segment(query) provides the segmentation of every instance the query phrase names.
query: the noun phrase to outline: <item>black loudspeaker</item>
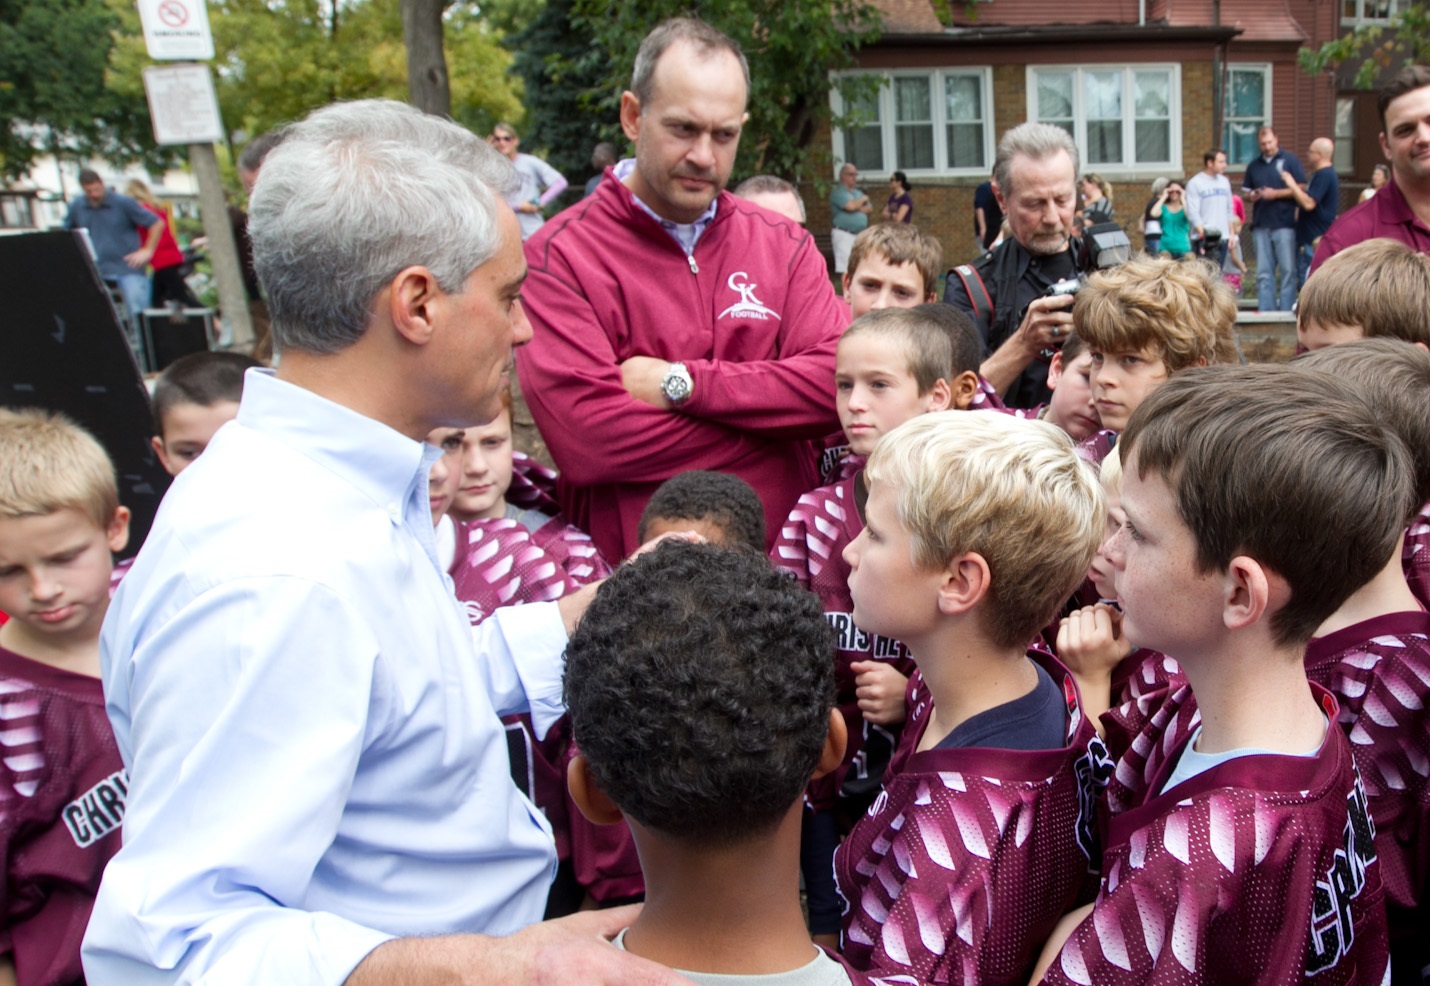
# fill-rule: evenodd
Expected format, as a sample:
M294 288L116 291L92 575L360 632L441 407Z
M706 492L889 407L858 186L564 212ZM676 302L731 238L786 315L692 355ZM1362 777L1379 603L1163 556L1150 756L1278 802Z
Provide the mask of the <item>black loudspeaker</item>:
M206 308L149 308L142 313L140 329L147 365L151 372L161 372L178 358L191 353L209 351L214 310Z
M131 535L124 557L139 551L169 481L149 443L153 430L149 396L109 295L80 233L69 231L0 235L0 309L5 312L0 328L0 402L9 407L40 407L62 412L97 436L115 465L121 502L132 510Z

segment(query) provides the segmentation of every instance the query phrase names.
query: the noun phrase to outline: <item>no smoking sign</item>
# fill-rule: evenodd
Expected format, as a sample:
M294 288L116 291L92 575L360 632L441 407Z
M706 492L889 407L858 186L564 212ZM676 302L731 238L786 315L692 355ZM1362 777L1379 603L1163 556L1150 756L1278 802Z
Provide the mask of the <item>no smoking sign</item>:
M159 18L164 25L170 28L181 28L185 26L189 19L188 9L181 0L161 0L157 11Z
M151 57L158 60L204 61L214 58L214 51L207 13L206 0L137 0L148 51Z

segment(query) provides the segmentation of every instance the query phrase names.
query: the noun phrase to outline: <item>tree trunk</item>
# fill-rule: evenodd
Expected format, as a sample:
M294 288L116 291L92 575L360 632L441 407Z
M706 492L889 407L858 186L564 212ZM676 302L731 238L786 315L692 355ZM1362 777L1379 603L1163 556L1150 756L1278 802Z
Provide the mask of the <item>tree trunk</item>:
M442 14L449 0L401 0L404 40L407 53L410 102L424 112L445 117L451 116L451 98L449 81L443 46Z

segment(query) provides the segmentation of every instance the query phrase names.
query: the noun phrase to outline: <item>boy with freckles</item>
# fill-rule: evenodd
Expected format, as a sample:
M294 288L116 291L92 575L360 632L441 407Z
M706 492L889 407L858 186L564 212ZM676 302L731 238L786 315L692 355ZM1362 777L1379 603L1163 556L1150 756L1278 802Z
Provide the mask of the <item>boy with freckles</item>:
M1377 983L1389 980L1384 894L1367 796L1329 692L1307 681L1303 658L1309 638L1355 591L1375 577L1396 550L1412 501L1413 465L1405 448L1349 386L1328 375L1264 365L1210 367L1178 375L1145 400L1121 435L1123 523L1109 546L1126 636L1178 660L1187 680L1104 715L1108 743L1119 763L1106 793L1111 816L1104 839L1100 888L1094 903L1067 916L1043 953L1048 984L1239 983Z

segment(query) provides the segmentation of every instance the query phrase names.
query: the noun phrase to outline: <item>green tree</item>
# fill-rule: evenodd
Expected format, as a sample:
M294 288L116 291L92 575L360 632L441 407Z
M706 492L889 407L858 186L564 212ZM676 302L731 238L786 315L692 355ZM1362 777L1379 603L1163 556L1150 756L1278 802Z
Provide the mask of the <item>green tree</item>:
M1299 55L1301 67L1312 74L1337 69L1349 63L1360 61L1350 79L1350 85L1356 89L1372 89L1379 75L1411 65L1430 63L1430 4L1423 2L1403 3L1386 25L1363 25L1341 37L1325 43L1316 49L1302 49Z
M583 178L590 173L590 154L596 142L607 140L619 147L626 146L614 104L601 104L612 81L608 53L573 22L573 0L547 0L524 27L508 36L507 45L514 52L512 71L521 78L526 96L523 125L521 129L523 149L529 152L543 150L549 163L569 179L574 190L564 197L572 199L579 195Z
M694 14L725 31L742 46L751 65L750 119L743 134L735 169L736 178L763 171L793 178L803 177L820 120L829 119L830 73L852 67L857 49L877 38L880 24L877 11L859 0L652 0L635 5L614 0L572 0L571 29L598 48L603 77L597 85L582 87L578 101L605 122L617 120L620 93L627 87L636 49L648 30L665 19L683 13ZM557 70L569 64L559 57L555 59Z
M12 178L27 172L35 158L48 152L65 161L99 156L122 163L143 160L156 167L174 155L155 147L141 78L131 86L113 84L120 77L112 61L120 55L123 43L139 32L137 12L120 0L0 0L0 151L0 174Z
M210 0L210 18L214 28L220 109L228 130L257 135L335 100L382 97L407 101L409 89L400 0ZM444 21L444 50L450 73L453 117L462 123L516 112L520 105L515 88L503 75L510 59L495 36L462 4L448 11Z

